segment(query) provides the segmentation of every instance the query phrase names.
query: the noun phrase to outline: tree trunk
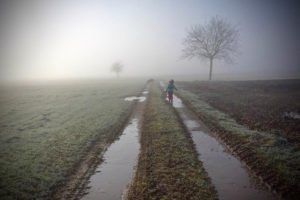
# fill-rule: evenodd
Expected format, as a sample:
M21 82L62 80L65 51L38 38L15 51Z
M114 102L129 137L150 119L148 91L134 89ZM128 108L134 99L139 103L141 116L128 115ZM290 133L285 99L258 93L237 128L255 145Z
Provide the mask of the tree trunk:
M210 58L210 66L209 77L209 81L213 80L212 79L212 74L213 62L213 58Z

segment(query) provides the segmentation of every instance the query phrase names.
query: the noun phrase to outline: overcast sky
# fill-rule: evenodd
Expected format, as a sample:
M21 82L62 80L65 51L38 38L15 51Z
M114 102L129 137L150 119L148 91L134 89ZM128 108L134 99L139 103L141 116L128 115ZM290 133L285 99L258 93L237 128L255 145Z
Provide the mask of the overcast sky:
M71 1L55 0L50 1L36 0L0 0L0 79L49 79L109 77L115 75L109 70L114 61L121 61L124 65L124 70L120 76L145 76L149 77L159 75L171 76L176 75L208 75L209 65L207 61L201 61L197 59L185 60L180 59L181 53L183 47L182 43L186 35L186 30L192 25L206 23L211 17L216 16L224 18L239 29L240 37L240 48L234 64L215 62L213 74L235 74L250 75L291 76L300 75L300 7L297 1L281 0L151 0L138 0L134 1L120 0L75 0Z

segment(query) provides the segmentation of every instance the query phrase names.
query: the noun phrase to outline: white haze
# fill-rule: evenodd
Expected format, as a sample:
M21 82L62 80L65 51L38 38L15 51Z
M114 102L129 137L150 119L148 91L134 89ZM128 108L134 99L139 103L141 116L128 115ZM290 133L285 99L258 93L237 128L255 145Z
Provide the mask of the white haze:
M240 52L236 57L236 63L215 62L213 74L221 74L227 77L240 75L244 77L257 75L269 77L273 76L280 77L299 76L300 72L299 46L299 8L296 1L272 1L268 0L256 1L229 1L217 0L197 1L162 1L156 0L150 1L98 1L94 0L56 1L40 1L36 0L20 1L2 1L1 10L0 39L1 43L0 56L0 79L5 80L96 78L116 76L110 71L110 66L117 61L122 61L125 70L121 73L122 77L142 76L146 77L159 76L192 76L206 77L208 73L208 63L197 59L187 60L180 59L183 39L186 35L186 30L192 25L207 22L210 17L217 15L226 19L240 30Z

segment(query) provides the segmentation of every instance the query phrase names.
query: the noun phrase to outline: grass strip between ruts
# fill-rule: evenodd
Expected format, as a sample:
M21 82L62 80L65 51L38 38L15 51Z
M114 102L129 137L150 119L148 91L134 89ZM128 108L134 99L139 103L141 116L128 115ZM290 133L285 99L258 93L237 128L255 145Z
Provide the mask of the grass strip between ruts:
M191 139L186 133L172 107L167 105L162 98L161 92L157 83L153 83L150 88L150 92L145 111L142 131L141 136L141 149L136 174L129 190L128 195L128 199L161 199L159 200L168 199L207 199L216 199L216 193L209 179L200 162L197 158L197 154L195 150Z

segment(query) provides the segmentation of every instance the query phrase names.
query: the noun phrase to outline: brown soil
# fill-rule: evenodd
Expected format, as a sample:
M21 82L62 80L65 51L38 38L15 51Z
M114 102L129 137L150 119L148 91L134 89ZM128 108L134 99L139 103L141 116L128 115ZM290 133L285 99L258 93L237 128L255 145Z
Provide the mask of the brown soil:
M201 98L217 109L226 113L227 113L241 124L247 126L251 129L266 131L270 131L276 134L282 134L291 142L300 145L300 120L285 117L285 113L290 112L300 112L300 80L271 80L269 81L243 81L221 82L181 82L177 85L182 88L190 91L196 94Z

